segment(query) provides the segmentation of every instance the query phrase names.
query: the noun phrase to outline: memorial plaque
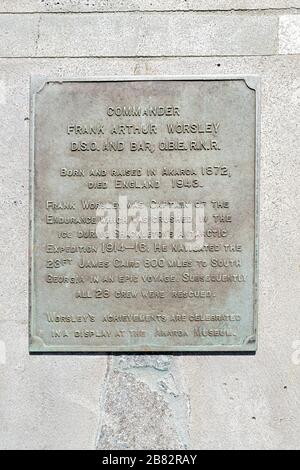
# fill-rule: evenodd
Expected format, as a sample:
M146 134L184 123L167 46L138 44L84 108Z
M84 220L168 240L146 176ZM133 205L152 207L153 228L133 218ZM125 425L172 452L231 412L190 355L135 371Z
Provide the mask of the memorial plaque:
M150 351L256 351L257 265L258 100L257 77L233 77L148 77L104 78L93 80L44 80L36 77L32 81L31 145L32 149L31 180L32 209L31 218L31 251L30 352Z

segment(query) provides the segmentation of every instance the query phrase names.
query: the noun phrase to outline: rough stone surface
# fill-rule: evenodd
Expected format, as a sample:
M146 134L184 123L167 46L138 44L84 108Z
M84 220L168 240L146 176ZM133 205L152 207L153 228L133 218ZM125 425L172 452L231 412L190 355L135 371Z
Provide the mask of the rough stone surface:
M226 449L245 449L299 448L300 418L299 398L300 374L299 259L299 185L297 181L299 166L297 117L299 113L299 57L295 55L295 35L292 31L298 19L287 10L278 23L279 52L283 55L254 57L175 57L179 50L174 49L172 58L132 58L0 59L1 172L0 229L1 286L0 291L0 449L7 449L144 448L155 448ZM262 81L261 186L259 333L259 349L256 356L187 355L169 356L104 356L90 355L28 356L27 304L29 121L29 83L31 74L61 77L91 77L107 75L155 74L218 74L259 74ZM39 47L38 15L4 15L6 19L1 28L2 55L7 50L30 57ZM299 6L299 2L262 1L253 2L201 2L203 8L210 4L244 5L269 8L275 5L281 8ZM0 9L42 8L42 2L29 1L0 2ZM53 34L48 44L42 41L45 53L59 49L58 36ZM215 36L211 36L210 56L216 53ZM224 42L235 41L235 36L222 35ZM266 12L256 17L258 22L270 12ZM144 10L149 2L141 1ZM278 21L278 13L271 13ZM242 13L252 17L255 13ZM86 46L86 56L91 50Z
M138 355L136 356L119 356L109 358L108 372L106 382L103 386L101 409L101 415L97 448L104 449L185 449L190 447L188 426L189 420L189 403L180 378L180 372L176 366L176 361L170 356L156 356Z
M300 0L200 0L163 0L165 1L158 0L63 0L2 0L0 6L0 12L67 12L100 11L130 11L134 10L147 11L161 11L180 10L184 11L191 10L198 11L217 10L238 10L271 9L294 8L300 7Z
M300 54L300 15L281 15L279 22L279 54Z
M129 56L193 56L222 55L267 55L277 53L278 19L276 15L261 15L221 14L217 16L190 12L184 13L148 13L84 14L66 15L62 14L48 15L0 15L0 57L75 57L96 56L100 57ZM224 41L224 37L232 37L231 41Z

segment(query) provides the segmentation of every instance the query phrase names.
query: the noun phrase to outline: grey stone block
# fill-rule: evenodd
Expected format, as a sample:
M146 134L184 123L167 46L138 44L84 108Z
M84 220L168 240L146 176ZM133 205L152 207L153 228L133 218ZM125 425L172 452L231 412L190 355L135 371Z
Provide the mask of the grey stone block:
M220 448L263 448L299 448L300 416L298 401L300 382L299 369L300 365L299 268L295 255L299 242L298 210L299 186L296 178L299 160L297 122L299 99L299 57L282 55L274 57L224 57L149 59L0 59L1 172L0 229L1 288L0 293L0 343L7 353L0 358L1 385L0 390L0 448L46 449L94 448L122 436L122 427L117 417L112 428L100 437L108 422L110 405L115 398L114 385L124 384L124 390L128 395L132 380L154 404L151 410L140 402L139 417L159 416L160 410L166 406L174 418L165 418L158 429L169 429L164 445L171 446L170 430L177 429L180 422L185 436L173 435L173 445L188 445L190 449ZM106 371L107 356L28 356L27 308L28 190L29 147L28 128L30 75L92 77L106 75L170 75L185 74L259 74L262 80L261 185L259 337L259 349L256 356L186 356L178 357L160 356L157 362L146 359L122 358ZM160 373L166 377L171 369L175 376L175 381L182 380L178 401L171 405L162 389L157 396L149 386L151 377L156 383ZM153 438L152 431L134 441L134 432L129 407L123 407L128 414L130 446L140 447ZM184 404L182 416L175 413L177 403ZM101 389L108 392L107 401L102 400Z
M276 15L255 15L231 14L209 15L190 12L185 14L179 13L148 13L82 14L66 15L62 14L48 15L0 15L0 57L109 57L154 56L263 55L275 54L278 50L278 19Z
M278 32L279 40L279 54L300 54L300 15L282 15L279 19L279 34Z

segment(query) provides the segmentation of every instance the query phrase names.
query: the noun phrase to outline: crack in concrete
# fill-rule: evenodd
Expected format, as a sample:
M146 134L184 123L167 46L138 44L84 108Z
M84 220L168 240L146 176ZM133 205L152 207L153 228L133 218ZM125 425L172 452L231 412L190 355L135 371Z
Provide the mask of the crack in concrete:
M278 8L274 7L270 8L242 9L243 8L220 9L209 9L205 10L189 8L183 9L169 9L159 10L155 9L151 10L134 9L128 10L70 10L43 11L41 10L33 11L0 11L0 15L65 15L98 14L109 14L146 13L157 13L161 14L168 13L183 13L218 14L228 14L232 13L251 14L266 13L283 14L289 13L300 14L300 9L297 5L296 7Z
M0 60L21 60L25 59L36 60L44 60L77 59L115 59L122 60L126 59L137 60L143 60L147 59L152 60L169 59L173 60L180 59L213 59L222 58L226 59L231 58L262 58L266 57L268 58L272 57L279 58L280 56L291 57L298 57L300 53L287 53L283 54L273 53L271 54L236 54L198 55L193 54L179 55L145 55L143 56L127 55L122 56L118 55L113 56L105 55L95 55L61 56L57 55L49 56L32 56L0 56Z
M105 381L100 398L100 416L95 448L104 450L111 449L188 449L190 441L189 434L189 425L190 407L188 395L185 390L184 382L175 357L163 355L123 355L119 356L109 356Z

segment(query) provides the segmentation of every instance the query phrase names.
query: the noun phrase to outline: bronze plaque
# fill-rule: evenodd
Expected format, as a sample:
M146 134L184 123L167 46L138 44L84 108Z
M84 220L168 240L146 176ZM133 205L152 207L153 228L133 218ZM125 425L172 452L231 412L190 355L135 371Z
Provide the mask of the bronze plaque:
M31 224L31 251L30 352L150 351L256 351L258 166L258 79L254 77L117 77L92 80L46 80L35 77L32 81L31 184L32 205Z

